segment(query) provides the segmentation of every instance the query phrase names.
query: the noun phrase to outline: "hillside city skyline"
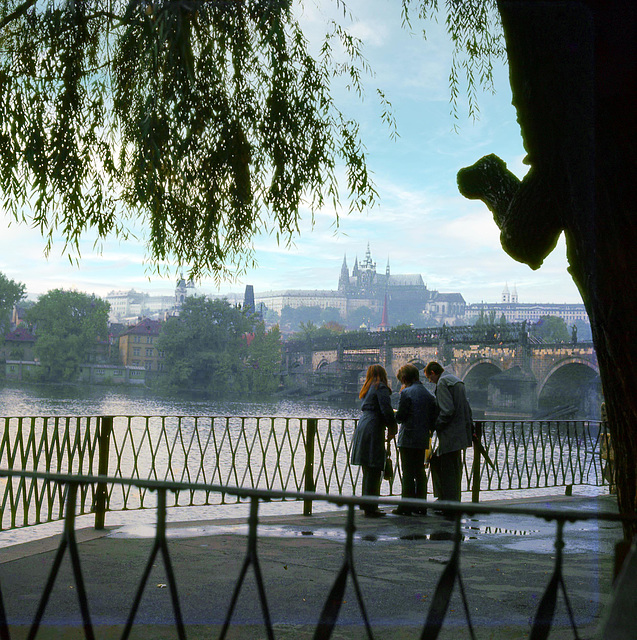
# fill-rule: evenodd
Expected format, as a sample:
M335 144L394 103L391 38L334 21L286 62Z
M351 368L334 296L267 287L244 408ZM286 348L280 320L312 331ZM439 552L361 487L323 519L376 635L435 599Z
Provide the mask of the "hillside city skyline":
M293 332L301 321L319 325L329 322L340 323L350 329L366 328L373 331L403 324L423 327L428 326L472 324L480 315L499 320L503 317L509 322L537 322L542 316L554 315L562 318L570 328L576 323L590 324L582 303L550 303L539 301L526 303L520 300L517 285L504 284L499 298L494 301L468 302L460 291L439 291L428 287L421 274L396 274L392 268L389 259L384 267L379 267L368 244L363 260L355 257L352 265L344 255L339 274L335 274L332 286L327 289L282 289L274 291L261 291L248 284L242 293L212 295L198 289L193 282L180 277L173 292L163 295L154 295L138 290L111 290L104 298L111 306L110 321L130 324L145 318L161 319L177 312L187 297L194 296L227 299L231 304L247 306L261 313L267 325L280 324L284 332Z

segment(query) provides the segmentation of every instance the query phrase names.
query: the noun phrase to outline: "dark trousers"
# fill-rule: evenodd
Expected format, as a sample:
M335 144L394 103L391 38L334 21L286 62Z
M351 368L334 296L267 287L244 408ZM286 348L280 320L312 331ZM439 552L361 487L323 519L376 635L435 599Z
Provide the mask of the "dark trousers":
M438 455L437 466L437 495L440 500L451 501L461 501L462 454L461 450Z
M362 465L362 494L370 496L379 496L383 472L383 469L373 468ZM364 509L366 512L370 511L374 511L377 507L365 506Z
M413 498L426 499L427 495L427 480L425 466L425 450L411 448L399 447L402 475L402 489L401 496L404 498Z

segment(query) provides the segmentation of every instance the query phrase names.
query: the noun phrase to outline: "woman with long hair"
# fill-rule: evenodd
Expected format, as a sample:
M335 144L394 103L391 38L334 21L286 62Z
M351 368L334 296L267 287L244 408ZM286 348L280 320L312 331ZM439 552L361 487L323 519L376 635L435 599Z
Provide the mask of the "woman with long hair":
M362 495L379 496L381 483L386 457L385 431L387 428L387 439L388 443L397 433L397 424L391 404L391 394L385 369L379 364L369 366L366 377L358 397L362 400L361 409L362 413L354 433L351 452L351 463L362 466ZM365 517L378 517L386 515L376 507L364 506Z

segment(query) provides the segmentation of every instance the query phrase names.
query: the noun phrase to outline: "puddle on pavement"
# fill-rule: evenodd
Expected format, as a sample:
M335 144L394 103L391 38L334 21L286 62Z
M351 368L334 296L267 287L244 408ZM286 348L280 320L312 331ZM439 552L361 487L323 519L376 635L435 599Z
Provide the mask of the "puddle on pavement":
M454 539L453 526L448 527L420 532L409 531L405 533L385 532L380 531L373 534L365 533L355 534L355 538L367 542L380 542L396 540L406 540L421 541L432 540L437 541ZM275 526L260 524L258 528L258 537L310 537L337 540L343 540L347 537L345 530L338 528L317 528L312 530L283 526ZM248 536L248 524L235 524L233 525L217 525L190 527L169 527L167 531L167 538L174 539L209 536L229 535ZM474 540L483 535L528 536L539 532L539 530L518 530L482 525L472 524L463 524L461 531L462 540ZM128 525L117 528L108 535L112 538L153 538L155 534L155 527L151 525Z

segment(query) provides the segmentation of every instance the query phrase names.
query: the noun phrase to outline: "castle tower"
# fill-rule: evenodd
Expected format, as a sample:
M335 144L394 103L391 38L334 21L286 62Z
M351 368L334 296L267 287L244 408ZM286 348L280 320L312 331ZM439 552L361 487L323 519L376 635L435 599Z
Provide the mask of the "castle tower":
M175 293L175 305L177 308L181 307L185 300L187 296L187 285L182 273L180 273L180 277L176 284Z
M358 262L357 257L356 257L352 272L352 277L358 277L360 274Z
M370 247L368 242L365 260L361 267L361 272L360 277L358 280L359 288L363 291L370 291L376 278L376 265L372 260Z
M366 252L365 261L362 266L363 270L372 271L375 273L376 268L376 264L372 260L371 252L369 243L368 243Z
M502 293L502 303L509 303L511 302L511 298L510 293L508 287L508 283L506 283Z
M246 285L244 296L243 308L246 314L251 314L255 313L255 305L254 290L253 285Z
M339 275L338 290L340 291L344 290L349 287L349 273L346 261L346 255L344 255L344 259L342 264L340 276Z
M514 285L511 295L511 303L516 304L518 303L518 294L516 285Z

